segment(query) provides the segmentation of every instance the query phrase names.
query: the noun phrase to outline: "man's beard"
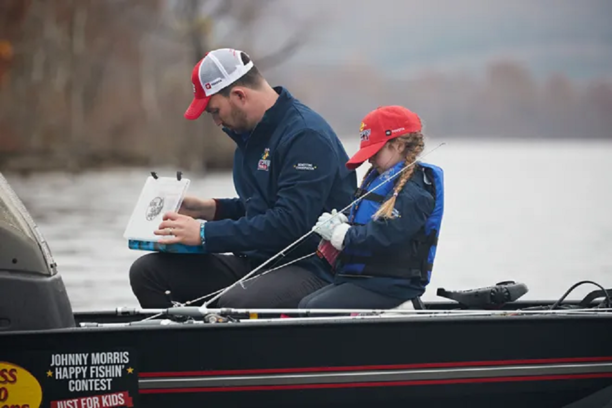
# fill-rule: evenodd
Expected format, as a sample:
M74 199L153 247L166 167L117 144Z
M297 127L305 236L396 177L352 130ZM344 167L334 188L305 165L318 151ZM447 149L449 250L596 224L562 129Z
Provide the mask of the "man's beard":
M230 115L231 117L231 126L224 125L229 128L235 132L240 134L241 133L250 132L252 129L248 122L246 113L243 110L232 104L232 107Z

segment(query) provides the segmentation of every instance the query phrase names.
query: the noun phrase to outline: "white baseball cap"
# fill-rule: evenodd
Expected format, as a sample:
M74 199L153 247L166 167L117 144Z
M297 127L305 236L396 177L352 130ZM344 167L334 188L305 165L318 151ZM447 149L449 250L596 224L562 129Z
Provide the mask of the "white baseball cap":
M211 97L243 76L253 67L253 62L249 60L247 64L243 63L241 56L242 51L228 48L223 48L207 52L203 59L198 62L193 69L192 74L192 78L194 98L184 115L188 120L196 120L205 110Z

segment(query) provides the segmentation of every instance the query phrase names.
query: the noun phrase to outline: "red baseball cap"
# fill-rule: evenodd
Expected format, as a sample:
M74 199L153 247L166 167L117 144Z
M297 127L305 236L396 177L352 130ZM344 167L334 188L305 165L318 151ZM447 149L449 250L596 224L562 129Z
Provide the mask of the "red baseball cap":
M226 48L211 51L205 54L204 58L197 63L193 69L191 78L193 87L194 98L184 115L188 120L196 120L205 110L211 97L222 89L230 85L248 72L253 67L253 62L249 60L247 64L243 63L241 56L242 51Z
M360 148L350 159L346 164L347 168L354 170L377 153L389 140L405 135L412 132L417 132L422 130L422 124L418 115L404 107L400 106L384 106L378 108L366 115L361 124L359 133L361 141Z

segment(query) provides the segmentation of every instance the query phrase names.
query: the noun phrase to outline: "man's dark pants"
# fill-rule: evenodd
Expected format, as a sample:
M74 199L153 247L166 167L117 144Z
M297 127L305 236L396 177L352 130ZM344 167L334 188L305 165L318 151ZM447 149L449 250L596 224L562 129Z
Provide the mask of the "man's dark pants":
M222 254L186 254L152 253L143 256L134 262L130 270L130 284L142 308L164 308L171 307L170 300L165 292L170 291L172 300L183 303L222 289L230 285L246 275L254 268L248 258ZM296 308L302 298L328 284L313 273L299 266L291 265L244 282L244 289L240 283L219 298L214 306L219 307L244 308ZM200 305L210 297L194 304Z

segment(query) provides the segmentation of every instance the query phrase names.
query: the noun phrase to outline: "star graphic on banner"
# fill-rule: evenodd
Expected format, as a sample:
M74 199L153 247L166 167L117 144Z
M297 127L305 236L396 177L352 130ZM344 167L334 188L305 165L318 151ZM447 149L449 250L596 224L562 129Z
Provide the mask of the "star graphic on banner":
M50 370L49 370L46 372L47 376L48 377L53 377L53 372Z
M134 370L132 367L130 367L126 369L129 374L132 374Z

